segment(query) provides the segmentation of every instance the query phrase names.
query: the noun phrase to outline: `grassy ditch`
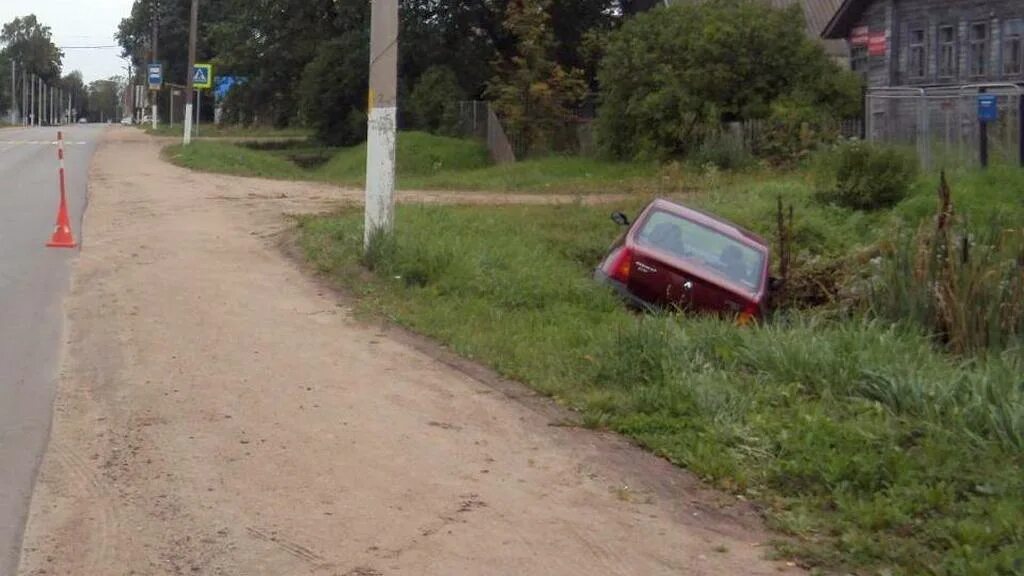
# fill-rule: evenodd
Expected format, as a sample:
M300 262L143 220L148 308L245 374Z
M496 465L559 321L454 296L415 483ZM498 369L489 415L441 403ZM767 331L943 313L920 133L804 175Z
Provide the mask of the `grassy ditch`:
M665 172L653 164L606 162L588 158L555 156L528 160L507 166L495 166L491 164L485 147L474 141L436 136L417 132L400 133L397 155L397 177L399 186L406 189L434 189L482 191L584 193L619 193L665 187ZM293 143L292 147L303 150L305 155L322 156L324 161L305 164L300 158L290 157L287 149L273 149L262 144L243 145L220 142L199 141L188 151L176 146L168 148L168 157L177 165L201 171L297 180L323 181L360 188L364 183L366 164L366 145L340 149L323 148L307 143ZM261 157L268 166L257 170L252 167ZM280 159L288 159L291 166L280 164Z
M937 351L930 339L912 328L865 320L794 312L761 327L744 329L713 319L635 316L588 279L590 271L618 230L606 219L610 208L566 207L402 207L396 219L401 235L361 259L362 215L356 212L300 220L301 243L309 259L321 272L356 295L364 308L438 339L466 357L477 359L579 410L587 425L617 430L720 487L761 503L772 527L794 538L779 551L802 559L807 565L894 574L1014 574L1024 567L1024 397L1021 355L1009 353L971 362ZM799 250L814 254L848 251L882 232L850 237L851 232L881 226L880 218L820 209L805 218ZM742 221L770 213L775 191L797 200L811 192L795 180L768 187L763 199L706 195L694 200Z
M201 138L215 138L235 139L258 138L309 138L312 134L312 130L299 128L248 127L231 125L219 126L208 124L201 124L199 130ZM160 124L156 130L147 124L142 127L147 134L162 137L181 137L184 129L182 124Z

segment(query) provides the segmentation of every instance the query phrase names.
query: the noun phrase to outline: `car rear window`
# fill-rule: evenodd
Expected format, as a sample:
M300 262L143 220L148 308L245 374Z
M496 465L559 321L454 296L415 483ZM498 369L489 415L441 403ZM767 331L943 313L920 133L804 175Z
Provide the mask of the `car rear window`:
M710 228L671 213L658 210L651 213L640 229L636 237L639 244L652 247L694 264L709 273L729 281L754 293L761 289L765 257L763 253Z

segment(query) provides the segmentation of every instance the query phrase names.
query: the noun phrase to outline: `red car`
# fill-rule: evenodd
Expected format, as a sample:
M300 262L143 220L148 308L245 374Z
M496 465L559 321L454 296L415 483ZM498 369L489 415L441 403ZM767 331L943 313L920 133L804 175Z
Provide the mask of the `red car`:
M763 317L767 310L769 295L777 281L769 278L770 249L767 243L757 235L706 213L664 200L655 200L641 214L631 226L626 216L620 213L612 214L613 221L630 228L615 243L595 274L595 279L612 287L630 303L646 310L667 308L738 316L742 322Z

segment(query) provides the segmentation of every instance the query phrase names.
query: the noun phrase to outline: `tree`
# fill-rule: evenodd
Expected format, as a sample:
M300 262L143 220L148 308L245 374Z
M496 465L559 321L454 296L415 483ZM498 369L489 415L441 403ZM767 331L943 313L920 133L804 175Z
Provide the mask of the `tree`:
M848 74L832 63L821 47L805 36L803 27L792 23L804 21L796 8L777 10L761 0L723 0L705 3L684 3L638 15L612 35L598 76L603 96L598 122L599 140L605 150L618 157L670 157L684 155L700 142L703 133L717 130L722 122L768 117L775 102L785 97L825 110L846 111L860 99Z
M197 42L199 60L214 62L218 76L227 74L245 79L224 102L225 117L239 121L279 124L306 123L333 141L349 141L366 110L366 62L358 63L359 57L368 58L368 29L368 3L331 0L203 0ZM427 71L442 65L450 70L468 98L482 98L496 75L498 63L510 63L520 50L520 39L507 25L508 7L520 0L488 0L473 2L450 0L405 0L401 2L399 82L400 100L406 102ZM622 17L617 0L544 0L545 58L567 70L582 69L591 81L596 73L594 52L586 41L591 30L610 31ZM130 16L121 22L117 36L125 56L130 57L141 75L149 56L152 19L160 22L161 60L165 65L165 78L183 84L186 72L189 7L192 0L135 0Z
M117 120L120 104L119 92L126 85L123 77L113 77L106 80L101 80L90 83L87 97L88 103L87 107L88 111L87 117L93 122L101 122L109 120Z
M315 129L319 140L336 145L350 145L362 141L366 135L368 79L369 69L369 20L370 16L368 3L359 2L340 7L337 24L339 29L334 38L318 47L315 58L304 67L297 95L302 110L300 119Z
M467 98L453 69L443 66L434 66L426 71L420 78L407 101L406 108L415 128L435 133L449 133L457 120L456 115L457 103Z
M65 94L65 98L70 100L71 105L79 118L84 117L88 117L89 113L88 90L84 83L81 72L76 70L67 75L61 80L60 85ZM68 100L62 103L62 106L67 106Z
M554 43L550 21L550 0L511 0L506 13L505 28L516 40L514 55L497 63L498 74L489 83L486 94L493 99L495 108L516 142L517 152L536 152L555 147L563 129L570 119L574 106L585 96L586 86L579 70L566 70L552 58Z
M60 76L63 54L53 42L50 28L39 23L35 15L29 15L21 18L15 18L12 22L5 24L0 32L0 42L6 46L4 50L8 58L12 58L30 73L39 76L46 82L52 84L59 80Z

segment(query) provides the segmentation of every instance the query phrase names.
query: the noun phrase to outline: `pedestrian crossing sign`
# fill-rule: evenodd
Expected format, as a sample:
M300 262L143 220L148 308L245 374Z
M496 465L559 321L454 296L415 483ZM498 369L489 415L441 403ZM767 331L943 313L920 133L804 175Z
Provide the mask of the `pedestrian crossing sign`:
M195 64L193 71L193 87L198 90L209 89L213 88L213 72L212 65L208 64Z

